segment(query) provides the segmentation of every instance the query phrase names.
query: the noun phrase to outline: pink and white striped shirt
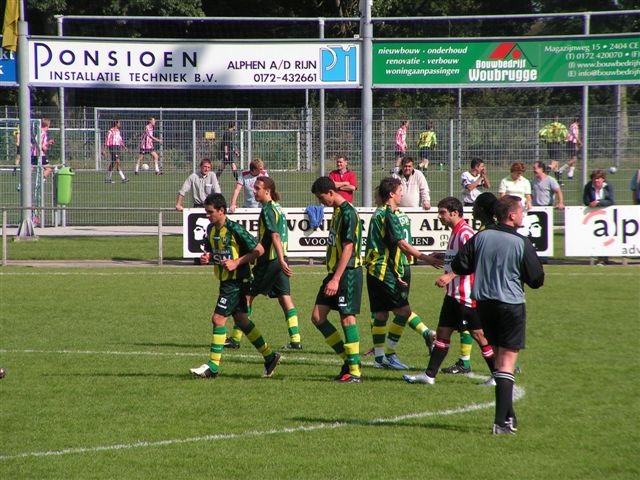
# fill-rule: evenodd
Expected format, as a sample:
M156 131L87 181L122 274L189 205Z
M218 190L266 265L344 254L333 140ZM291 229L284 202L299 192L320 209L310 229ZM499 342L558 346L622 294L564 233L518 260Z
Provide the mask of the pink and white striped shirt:
M395 150L399 152L405 152L407 147L406 142L406 136L407 130L406 126L401 126L397 131L395 137Z
M454 228L450 236L445 257L444 269L445 273L451 272L451 262L461 248L475 233L471 227L462 219ZM474 280L474 274L468 275L456 276L447 286L446 294L451 297L455 298L459 303L472 308L476 308L476 301L470 298L471 290Z
M123 139L121 133L119 129L114 127L109 130L105 141L105 145L109 147L116 146L123 146Z
M150 123L146 125L143 135L141 139L140 148L142 150L154 150L154 142L153 137L154 129L153 125Z

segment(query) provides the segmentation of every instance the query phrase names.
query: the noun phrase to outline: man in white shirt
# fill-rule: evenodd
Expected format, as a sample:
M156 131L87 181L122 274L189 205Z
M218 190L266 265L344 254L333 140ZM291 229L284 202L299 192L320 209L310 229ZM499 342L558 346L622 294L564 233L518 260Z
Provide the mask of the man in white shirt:
M399 207L420 207L426 210L431 209L430 198L430 190L426 178L422 172L414 169L414 160L410 157L406 157L402 159L400 166L393 169L392 174L395 177L400 179L403 187L404 192Z
M237 207L237 200L240 192L244 187L244 195L243 208L261 208L262 204L256 200L255 196L254 187L256 181L259 176L264 176L269 177L268 173L264 169L264 165L262 160L258 158L251 161L249 165L249 170L242 172L237 181L229 209L229 213L234 213Z
M205 198L212 193L221 193L216 173L212 171L212 162L207 158L201 160L199 167L200 171L197 173L193 173L187 178L178 194L176 205L175 207L177 211L183 211L183 198L191 190L193 197L193 207L203 207Z
M461 175L462 194L462 198L464 206L472 206L478 196L482 193L484 188L491 188L486 172L484 161L479 158L472 158L470 170L465 172Z

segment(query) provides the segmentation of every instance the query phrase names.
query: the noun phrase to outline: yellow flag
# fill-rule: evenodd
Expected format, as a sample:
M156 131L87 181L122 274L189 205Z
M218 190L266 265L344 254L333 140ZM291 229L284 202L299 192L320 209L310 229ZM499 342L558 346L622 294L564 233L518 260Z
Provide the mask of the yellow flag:
M18 36L19 5L19 0L7 0L6 5L3 26L2 48L15 52L17 50Z

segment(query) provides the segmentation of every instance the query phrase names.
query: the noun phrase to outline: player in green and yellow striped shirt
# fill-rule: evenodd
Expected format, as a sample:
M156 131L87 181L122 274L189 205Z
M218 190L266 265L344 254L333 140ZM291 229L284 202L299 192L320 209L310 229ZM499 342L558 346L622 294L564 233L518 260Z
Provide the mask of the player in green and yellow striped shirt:
M411 322L412 327L421 333L429 350L432 342L431 332L422 322L419 316L412 311L409 304L410 266L412 257L419 258L424 262L437 268L441 268L443 261L439 257L423 254L411 245L410 228L410 219L405 215L397 211L403 192L401 181L396 178L390 177L382 180L378 188L377 197L385 205L376 211L369 224L365 262L367 273L367 284L371 311L374 316L372 331L375 358L374 368L389 368L402 370L409 369L396 357L395 347L407 322ZM397 315L389 329L386 350L384 344L389 311L393 311Z
M362 262L361 255L362 233L362 225L356 209L339 194L334 182L328 177L320 177L313 184L311 190L323 205L334 208L327 240L326 263L328 274L325 278L318 292L312 314L312 322L324 337L326 342L344 361L341 372L334 380L344 383L361 383L361 376L359 346L359 336L356 323L356 316L360 311L362 288ZM345 339L343 341L337 330L328 319L328 315L331 310L338 310Z
M216 192L206 198L204 205L209 223L204 253L201 257L201 263L206 264L213 262L215 275L220 282L219 297L212 318L213 328L210 361L189 371L200 378L214 378L218 376L220 363L226 335L226 321L229 316L233 316L235 322L264 358L264 372L262 376L266 378L271 377L280 360L280 354L272 351L258 329L248 318L248 303L247 299L252 274L250 264L264 252L262 245L257 243L255 238L239 224L228 219L226 215L227 207L224 197Z

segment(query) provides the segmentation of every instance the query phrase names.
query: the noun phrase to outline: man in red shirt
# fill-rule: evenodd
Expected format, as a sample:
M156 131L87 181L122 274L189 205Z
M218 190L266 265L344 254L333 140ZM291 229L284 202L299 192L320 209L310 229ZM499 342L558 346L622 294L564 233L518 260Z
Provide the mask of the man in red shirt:
M357 188L357 182L355 173L348 168L348 161L346 157L342 156L338 156L336 159L336 170L334 170L329 173L329 177L333 180L338 191L342 197L350 203L353 204L353 193Z

